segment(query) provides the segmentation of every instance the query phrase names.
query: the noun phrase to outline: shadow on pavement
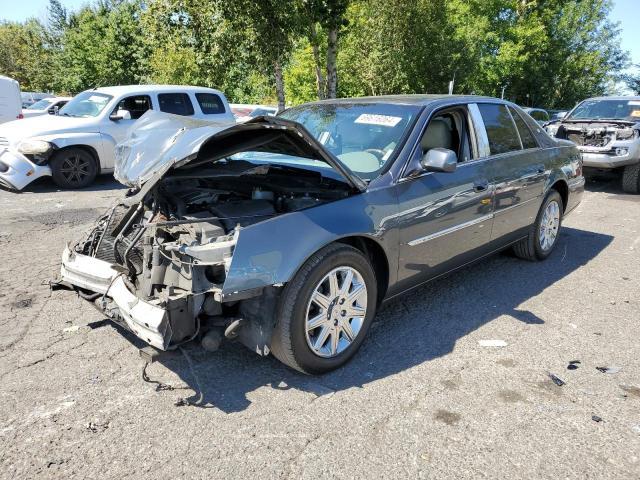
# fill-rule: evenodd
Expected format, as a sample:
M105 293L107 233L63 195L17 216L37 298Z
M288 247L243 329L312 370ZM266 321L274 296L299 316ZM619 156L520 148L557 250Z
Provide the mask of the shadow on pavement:
M87 187L76 190L81 192L86 191L102 191L128 188L115 180L111 174L105 174L103 175L99 175L92 184ZM48 193L62 191L62 189L56 185L50 177L41 177L41 178L26 186L22 191L13 193Z
M189 403L230 413L245 410L250 404L247 394L266 385L276 389L298 389L318 396L354 387L360 387L370 382L390 376L450 353L458 340L502 315L509 315L515 320L535 327L545 322L530 311L520 309L520 305L595 258L612 241L613 237L564 227L555 251L545 262L526 262L507 255L498 255L423 286L382 307L366 340L358 353L346 366L323 376L313 377L300 374L285 367L272 357L262 358L238 344L228 343L215 353L207 353L195 344L184 348L186 355L175 353L161 358L160 363L178 375L196 393L187 399ZM138 347L142 343L127 333L128 338Z

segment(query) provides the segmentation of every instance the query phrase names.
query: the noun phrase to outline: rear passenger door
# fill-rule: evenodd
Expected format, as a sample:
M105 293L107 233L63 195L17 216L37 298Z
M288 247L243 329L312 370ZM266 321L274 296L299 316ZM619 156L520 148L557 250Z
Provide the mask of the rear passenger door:
M486 135L489 157L486 161L495 191L493 203L494 218L492 234L492 239L498 239L507 236L516 235L534 222L540 205L546 174L544 165L540 155L540 149L533 134L516 109L501 103L478 103L476 109L485 127L481 134Z
M194 108L190 97L187 93L181 92L177 92L173 93L158 93L158 102L160 111L167 113L185 116L190 116L194 115Z

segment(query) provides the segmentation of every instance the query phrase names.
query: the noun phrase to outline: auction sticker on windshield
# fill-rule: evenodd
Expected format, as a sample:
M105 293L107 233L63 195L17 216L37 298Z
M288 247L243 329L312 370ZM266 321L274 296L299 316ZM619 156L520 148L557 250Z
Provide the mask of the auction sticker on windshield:
M373 114L362 114L353 122L356 123L374 125L384 126L389 127L395 127L402 119L401 117Z

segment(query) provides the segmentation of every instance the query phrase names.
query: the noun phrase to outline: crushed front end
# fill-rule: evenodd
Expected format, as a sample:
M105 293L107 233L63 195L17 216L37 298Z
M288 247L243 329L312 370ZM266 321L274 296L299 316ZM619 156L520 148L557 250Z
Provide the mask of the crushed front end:
M61 273L62 279L114 321L124 326L146 342L159 349L167 350L193 338L199 331L202 317L215 317L222 313L220 298L221 286L231 260L238 229L226 235L221 223L205 218L214 216L205 211L191 216L188 212L179 220L169 221L155 203L148 205L142 203L130 206L119 204L100 220L87 238L67 247L63 253Z
M166 137L172 122L185 122L180 118L170 118L166 129L160 132L141 124L151 137L135 133L135 142L119 149L138 162L122 162L139 170L148 145L169 139L169 153L153 162L153 172L145 169L146 181L132 188L122 200L98 220L89 234L68 246L63 253L60 287L73 290L115 321L155 348L166 350L207 334L236 339L259 354L268 354L279 292L291 273L307 256L293 236L304 224L304 232L324 232L313 221L291 218L293 214L351 196L357 189L329 166L318 166L325 154L309 135L291 122L274 119L258 119L220 131L213 135L176 128L177 134ZM284 234L290 244L279 242L274 248L272 240ZM121 170L119 178L135 177ZM194 147L197 132L200 147ZM152 136L164 134L165 140Z
M610 169L640 162L640 124L629 121L612 121L563 122L557 129L556 138L569 140L577 145L582 154L584 166L593 168Z

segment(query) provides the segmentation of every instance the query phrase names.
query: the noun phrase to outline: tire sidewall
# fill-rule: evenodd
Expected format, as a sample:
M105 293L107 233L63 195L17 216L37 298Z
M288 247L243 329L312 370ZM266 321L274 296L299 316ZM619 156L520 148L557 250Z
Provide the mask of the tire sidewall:
M350 250L344 249L331 254L312 269L305 278L303 286L296 292L297 297L292 312L292 318L288 319L291 323L290 327L292 352L297 363L306 371L310 373L322 373L335 369L347 362L357 351L367 335L370 326L375 315L377 298L377 285L374 271L364 255L360 254L357 250ZM335 268L345 266L356 269L362 277L367 289L367 312L359 334L349 347L334 357L326 358L316 355L309 346L306 339L306 318L308 302L313 291L325 275Z
M97 164L95 158L90 153L83 149L77 148L68 148L55 153L50 162L50 166L52 171L52 176L54 181L59 187L67 189L78 189L83 188L91 184L94 180L97 174ZM88 160L91 169L88 176L79 184L71 184L65 179L63 174L59 170L61 167L63 161L68 157L74 155L82 156Z
M536 256L541 260L547 258L554 250L558 242L562 226L564 205L560 195L557 191L553 190L547 194L541 207L536 220L533 233L534 237L533 240ZM547 207L552 201L556 201L559 204L560 212L557 235L554 243L551 248L545 251L540 244L540 237L539 235L541 222L545 211Z

